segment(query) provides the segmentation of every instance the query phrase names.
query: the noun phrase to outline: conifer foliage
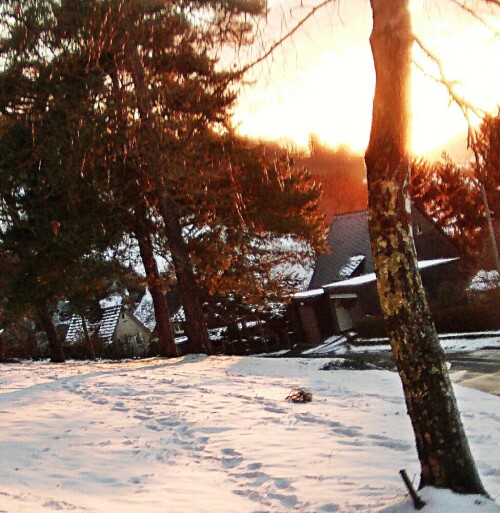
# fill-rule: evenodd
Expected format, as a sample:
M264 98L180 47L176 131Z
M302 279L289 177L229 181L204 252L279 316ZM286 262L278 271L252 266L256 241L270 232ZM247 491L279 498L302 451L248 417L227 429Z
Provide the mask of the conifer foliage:
M263 301L271 288L276 296L280 264L295 262L321 248L324 231L317 207L320 191L306 171L294 167L287 158L266 158L259 148L237 138L231 132L229 112L236 98L235 88L243 77L237 66L223 67L218 58L225 48L251 43L254 18L264 14L263 4L253 0L220 2L203 0L167 2L160 0L7 0L1 6L4 25L1 44L0 97L1 132L0 185L2 225L0 242L3 251L17 255L19 281L11 280L9 302L17 291L25 291L47 310L56 298L73 296L78 277L110 264L103 255L126 235L137 238L158 317L164 317L162 354L173 353L172 332L161 296L167 285L158 273L154 252L161 253L171 261L186 317L185 328L191 351L212 351L204 313L205 298L219 295L247 303ZM276 248L273 238L292 236L301 247ZM33 295L34 285L25 281L27 264L39 292ZM86 288L99 287L105 279L84 280ZM29 304L19 295L22 306Z
M431 163L424 160L412 162L411 193L413 201L421 207L445 232L452 237L464 255L480 261L485 245L489 245L485 202L482 193L483 186L489 209L493 218L498 217L500 206L500 116L487 116L483 120L475 137L473 146L477 157L468 162L458 163L453 162L445 154L440 161Z

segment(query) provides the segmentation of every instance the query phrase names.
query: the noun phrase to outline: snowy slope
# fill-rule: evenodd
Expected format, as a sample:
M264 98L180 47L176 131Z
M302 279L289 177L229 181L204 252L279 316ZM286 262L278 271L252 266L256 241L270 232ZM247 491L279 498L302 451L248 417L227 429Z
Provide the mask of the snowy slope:
M418 481L418 467L410 428L397 375L384 371L320 371L325 359L279 359L193 356L171 360L155 359L117 363L71 363L64 365L39 363L2 365L0 377L0 455L0 512L31 513L57 511L80 513L283 513L374 512L382 508L391 513L412 512L407 502L400 504L406 492L397 472L403 467ZM497 450L500 428L500 398L457 386L463 420L486 487L494 498L500 495L500 458ZM427 489L424 494L430 505L423 512L500 512L500 508L492 503L474 504L478 497L460 497ZM312 403L295 404L284 401L291 387L306 387L314 394Z

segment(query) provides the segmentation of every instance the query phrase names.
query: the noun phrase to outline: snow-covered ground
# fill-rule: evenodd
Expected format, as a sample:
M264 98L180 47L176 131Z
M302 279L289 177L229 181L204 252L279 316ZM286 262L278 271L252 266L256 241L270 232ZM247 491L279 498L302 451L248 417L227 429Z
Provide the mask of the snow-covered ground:
M350 353L379 352L384 351L390 351L390 345L388 339L384 338L376 339L377 338L367 339L364 345L359 339L357 345L353 345L349 344L345 336L341 334L330 337L322 344L304 351L301 353L305 356L335 355L340 356ZM500 331L489 331L469 333L460 333L440 334L439 339L441 346L445 352L461 352L466 353L488 348L500 349Z
M398 473L404 467L418 486L418 467L412 435L397 374L386 371L319 370L328 359L287 359L191 356L172 360L154 359L116 363L70 363L63 365L44 363L7 364L0 367L0 513L32 513L58 511L81 513L287 513L371 512L408 513L414 511ZM500 397L457 386L456 391L470 443L487 491L495 498L500 497ZM428 489L421 493L428 504L423 513L500 512L500 506L478 497L459 497L447 492ZM305 387L313 393L313 402L298 405L284 400L293 387Z

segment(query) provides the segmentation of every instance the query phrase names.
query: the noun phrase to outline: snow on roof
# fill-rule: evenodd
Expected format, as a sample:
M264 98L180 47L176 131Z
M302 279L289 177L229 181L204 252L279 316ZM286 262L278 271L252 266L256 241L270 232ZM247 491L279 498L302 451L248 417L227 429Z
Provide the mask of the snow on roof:
M122 295L120 294L114 294L106 298L99 301L100 307L103 308L108 308L112 307L121 306L122 302Z
M111 342L116 326L118 322L120 313L122 308L120 303L119 305L112 306L104 309L102 319L99 324L99 337L105 342Z
M95 322L91 322L86 317L85 321L89 335L91 335L97 331L100 338L107 343L111 342L119 317L122 307L120 298L119 304L113 304L113 302L118 303L118 301L108 301L104 300L100 302L101 306L101 315L99 320ZM83 323L82 319L79 315L75 314L71 318L65 341L67 343L72 343L76 342L84 337ZM110 304L113 306L102 307L102 304Z
M356 255L349 257L347 262L339 271L339 276L344 279L349 278L354 272L362 263L365 259L365 255Z
M177 312L173 315L172 314L171 321L174 322L185 322L186 318L185 315L184 308L182 305Z
M356 286L376 281L376 277L375 273L370 273L368 274L352 278L331 283L324 286L326 288L330 289L341 288L347 286ZM418 266L419 270L421 270L449 263L458 260L458 258L444 258L442 259L426 260L418 262Z
M495 270L487 271L483 269L479 271L472 279L469 288L470 291L481 292L494 289L500 286L500 276L499 272Z
M73 343L82 338L84 333L83 330L82 318L78 315L74 314L71 318L68 330L66 335L65 342L69 343Z
M156 325L156 321L154 312L153 299L148 289L146 291L137 307L134 312L135 317L151 331L153 331Z
M312 289L314 290L309 290L297 293L292 296L293 297L299 299L303 299L311 297L319 296L324 294L324 289Z

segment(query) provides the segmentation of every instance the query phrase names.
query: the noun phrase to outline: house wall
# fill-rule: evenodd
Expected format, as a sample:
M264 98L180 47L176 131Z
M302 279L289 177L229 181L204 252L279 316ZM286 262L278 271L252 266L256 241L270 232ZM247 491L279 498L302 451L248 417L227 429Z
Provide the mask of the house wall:
M128 311L122 310L112 339L116 341L128 342L135 346L139 350L145 348L146 350L152 333L138 322L134 320L132 316Z
M336 332L335 319L332 306L327 295L323 294L313 298L294 300L293 314L296 320L294 324L299 327L301 343L311 346L317 345Z

